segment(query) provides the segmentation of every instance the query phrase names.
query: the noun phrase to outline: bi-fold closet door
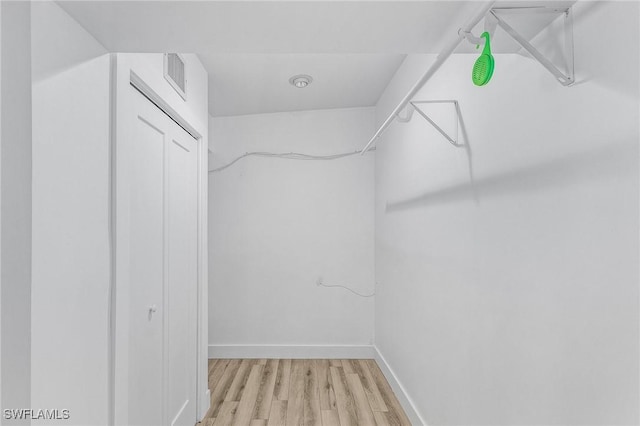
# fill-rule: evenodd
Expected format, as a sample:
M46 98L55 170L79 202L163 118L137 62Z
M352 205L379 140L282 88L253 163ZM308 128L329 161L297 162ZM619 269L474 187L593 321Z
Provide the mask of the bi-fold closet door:
M127 389L127 424L163 426L194 425L196 418L196 403L198 252L198 142L155 105L130 85L131 100L128 139L122 145L126 172L120 186L126 185L125 195L126 217L124 224L127 234L128 288L119 291L128 291L127 326L128 353L120 353L120 357L127 357L127 384L116 384L116 391Z

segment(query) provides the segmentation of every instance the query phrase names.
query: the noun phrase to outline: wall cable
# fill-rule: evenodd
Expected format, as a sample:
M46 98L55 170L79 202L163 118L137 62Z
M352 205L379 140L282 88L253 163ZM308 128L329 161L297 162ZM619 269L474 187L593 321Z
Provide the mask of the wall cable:
M367 298L375 296L375 292L374 292L370 294L363 294L356 291L346 286L342 285L335 284L335 285L324 284L322 278L320 278L316 281L316 285L328 288L342 288L349 291L358 296L363 298Z
M239 156L229 163L220 167L207 171L210 173L214 173L222 171L230 167L242 159L252 156L286 159L289 160L303 160L307 161L316 160L333 160L347 157L361 154L362 150L355 150L357 151L336 154L328 155L315 155L293 152L284 153L262 152L261 151L247 152ZM374 147L368 151L375 151Z

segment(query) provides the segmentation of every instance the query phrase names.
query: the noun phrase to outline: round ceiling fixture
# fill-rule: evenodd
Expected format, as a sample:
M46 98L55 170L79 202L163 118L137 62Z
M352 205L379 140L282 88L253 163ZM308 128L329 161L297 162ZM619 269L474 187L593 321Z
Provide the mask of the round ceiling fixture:
M313 78L311 76L307 75L298 75L291 77L289 80L290 84L291 84L297 88L304 88L306 87L313 82Z

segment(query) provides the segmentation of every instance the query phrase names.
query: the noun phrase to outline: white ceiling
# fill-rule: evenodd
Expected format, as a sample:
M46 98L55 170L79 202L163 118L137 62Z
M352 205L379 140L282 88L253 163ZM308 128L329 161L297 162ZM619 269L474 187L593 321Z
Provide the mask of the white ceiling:
M210 112L212 116L238 115L256 113L368 106L375 105L382 92L404 58L404 55L384 54L225 54L221 55L201 55L201 59L210 74L210 97L211 101ZM313 77L313 83L301 90L289 84L289 78L298 74L306 74Z
M214 115L228 115L374 105L406 53L438 53L457 31L483 4L476 1L176 1L58 1L60 5L110 51L133 52L169 52L198 53L209 74L210 113ZM535 18L512 23L528 38L532 38L549 23L553 15L541 14ZM305 90L295 89L287 83L290 76L301 73L312 75L315 82ZM519 48L510 40L502 36L492 43L494 52L515 52ZM473 52L473 46L464 43L458 51Z

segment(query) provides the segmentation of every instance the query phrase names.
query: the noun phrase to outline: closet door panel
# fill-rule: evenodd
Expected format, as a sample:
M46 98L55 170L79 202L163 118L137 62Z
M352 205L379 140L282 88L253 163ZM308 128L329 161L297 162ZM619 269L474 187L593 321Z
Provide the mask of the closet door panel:
M197 207L198 184L197 179L198 164L197 143L191 136L175 124L172 128L168 148L168 260L167 321L168 382L167 393L168 421L171 426L177 425L192 426L196 417L196 343L197 321L197 229L198 224Z
M129 347L129 425L159 425L163 424L162 413L163 318L164 256L163 216L164 204L164 161L167 136L166 116L140 94L135 94L137 114L133 139L127 149L130 157L129 168L130 243L129 316L130 324Z
M127 297L122 305L128 316L124 321L129 326L121 329L126 336L126 359L127 373L122 375L127 394L127 402L123 409L126 413L126 424L140 426L191 426L197 422L196 401L197 341L198 241L198 173L199 167L198 142L167 115L138 91L131 86L132 115L126 140L120 147L119 160L124 162L119 202L123 212L121 224L124 237L120 245L127 254L126 281L116 289ZM121 362L116 357L116 369Z

